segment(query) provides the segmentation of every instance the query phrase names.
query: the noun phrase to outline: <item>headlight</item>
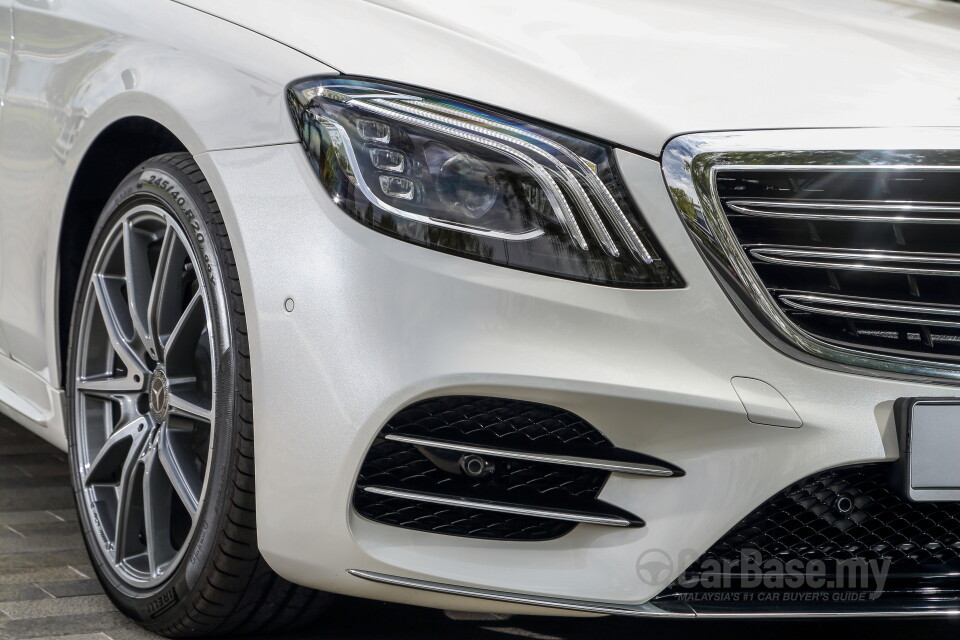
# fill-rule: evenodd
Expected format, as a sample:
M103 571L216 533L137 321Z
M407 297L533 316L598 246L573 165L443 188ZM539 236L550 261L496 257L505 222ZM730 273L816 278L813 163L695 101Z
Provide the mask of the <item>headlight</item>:
M571 135L480 106L417 89L335 77L304 82L291 87L288 99L302 142L323 184L337 205L352 217L376 230L419 245L465 257L524 270L601 284L629 287L683 287L681 279L661 253L623 187L610 146Z

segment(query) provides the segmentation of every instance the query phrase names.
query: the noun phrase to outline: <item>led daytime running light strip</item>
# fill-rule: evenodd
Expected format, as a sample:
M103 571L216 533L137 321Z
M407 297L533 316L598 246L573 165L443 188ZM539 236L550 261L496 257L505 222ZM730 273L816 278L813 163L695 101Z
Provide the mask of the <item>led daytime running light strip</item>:
M547 159L553 164L551 168L573 195L576 201L585 212L589 224L600 240L601 244L610 255L618 258L619 252L599 217L594 206L573 173L564 165L558 162L551 154L531 143L517 137L498 132L488 127L483 127L454 118L444 116L435 112L405 104L396 100L377 98L373 101L389 109L402 111L454 127L466 130L482 136L492 137L519 146ZM557 198L565 200L562 192L557 192ZM429 107L433 107L436 103L428 102ZM367 104L361 104L362 109Z
M540 229L517 233L502 232L449 222L399 209L380 199L367 184L361 174L360 167L346 132L340 124L328 118L315 114L314 116L324 128L338 157L338 161L351 182L357 186L368 200L377 206L397 216L435 226L504 240L515 241L529 240L543 235L544 231Z
M534 150L550 160L571 179L574 186L568 185L588 211L588 215L601 229L598 233L604 246L612 256L619 257L619 252L613 244L595 208L582 187L567 166L557 161L551 154L519 138L526 137L562 154L573 164L578 176L585 181L604 206L605 211L614 223L621 238L645 263L650 264L654 260L616 201L604 184L585 160L567 148L544 136L492 119L486 119L471 112L433 101L425 101L417 97L399 96L392 100L416 100L434 111L502 130L513 135L505 135L475 127L469 127L473 130L496 136ZM398 102L397 108L427 112ZM388 102L383 97L377 96L375 100L379 103ZM451 122L457 126L468 126L455 120Z

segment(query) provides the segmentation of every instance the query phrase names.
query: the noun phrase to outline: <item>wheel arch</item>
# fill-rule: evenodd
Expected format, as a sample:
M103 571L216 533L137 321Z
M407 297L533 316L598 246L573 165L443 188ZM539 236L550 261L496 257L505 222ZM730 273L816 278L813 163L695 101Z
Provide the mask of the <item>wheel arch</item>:
M85 151L73 175L60 223L56 261L57 279L55 335L56 359L59 368L58 383L64 386L71 316L78 283L78 276L97 221L110 196L128 173L141 163L152 157L163 153L187 151L186 145L169 129L155 120L141 116L127 116L114 121L100 132Z
M0 271L18 275L18 287L6 287L0 311L12 322L10 358L17 376L10 383L12 389L37 410L22 422L40 436L63 447L63 386L68 332L78 269L101 208L125 174L151 155L184 150L198 159L213 151L291 143L298 140L285 101L286 85L300 78L337 72L315 59L284 44L201 11L173 2L133 3L111 0L103 2L18 6L17 39L5 89L0 154L9 159L3 170L4 218L23 231L23 241L0 256Z

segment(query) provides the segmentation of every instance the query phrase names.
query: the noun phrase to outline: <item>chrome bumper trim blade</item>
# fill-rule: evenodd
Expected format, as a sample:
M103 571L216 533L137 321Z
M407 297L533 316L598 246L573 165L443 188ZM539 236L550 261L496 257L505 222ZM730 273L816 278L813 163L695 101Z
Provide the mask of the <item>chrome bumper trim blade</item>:
M475 445L463 444L399 434L389 434L384 437L388 440L419 446L528 461L571 466L638 475L661 477L668 477L677 475L672 469L652 464L636 463L552 454L543 454Z
M457 507L463 507L495 512L560 520L579 523L618 527L644 526L640 523L636 523L622 517L597 515L579 512L517 505L434 494L424 492L395 489L386 487L368 486L363 489L369 493L410 500L427 502Z

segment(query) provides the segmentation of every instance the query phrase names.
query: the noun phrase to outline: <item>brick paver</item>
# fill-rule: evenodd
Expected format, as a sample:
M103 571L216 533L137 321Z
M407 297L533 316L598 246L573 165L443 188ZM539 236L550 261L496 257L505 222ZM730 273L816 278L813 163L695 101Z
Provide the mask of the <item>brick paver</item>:
M66 456L8 420L0 416L0 640L145 640L158 639L117 612L104 594L91 567L78 530L72 501ZM960 629L954 622L870 621L789 622L675 621L616 619L515 618L494 622L467 622L451 620L438 611L341 598L319 628L273 638L284 640L508 640L513 637L552 640L591 640L595 638L632 640L639 637L698 638L741 640L745 637L769 637L804 640L824 634L828 637L861 636L876 640L887 638L915 639L956 638Z
M145 633L118 613L105 595L89 564L76 521L66 455L4 418L0 418L0 638L42 640L55 637L61 640L114 640L110 633Z

